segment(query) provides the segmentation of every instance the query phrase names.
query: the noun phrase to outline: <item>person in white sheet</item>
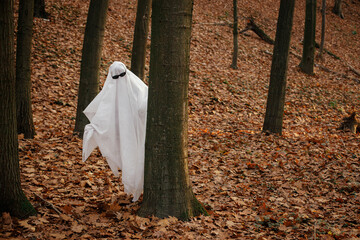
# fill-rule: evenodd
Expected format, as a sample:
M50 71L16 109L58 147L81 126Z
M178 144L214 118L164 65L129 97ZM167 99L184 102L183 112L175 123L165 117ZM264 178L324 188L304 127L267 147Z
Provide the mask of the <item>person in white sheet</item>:
M144 173L144 160L146 124L147 107L148 89L147 85L134 74L121 62L115 61L110 67L103 89L101 91L87 107L83 112L91 122L85 126L83 138L83 147L82 158L84 162L87 159L96 146L98 146L102 154L106 159L108 164L115 175L119 176L119 169L122 170L122 181L126 193L133 195L133 201L137 201L141 194L143 189Z

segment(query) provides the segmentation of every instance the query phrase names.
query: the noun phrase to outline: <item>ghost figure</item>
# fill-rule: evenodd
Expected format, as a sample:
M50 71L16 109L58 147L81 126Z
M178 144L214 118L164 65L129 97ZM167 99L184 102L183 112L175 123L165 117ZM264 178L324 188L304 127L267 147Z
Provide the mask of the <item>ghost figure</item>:
M102 90L87 107L83 112L91 122L85 126L83 138L83 149L82 158L84 162L87 159L96 146L98 146L102 154L106 159L108 164L115 175L119 176L118 169L122 170L122 181L126 193L133 195L133 201L137 201L143 190L144 172L144 156L146 124L148 89L147 85L134 74L121 62L115 61L110 67L106 81Z

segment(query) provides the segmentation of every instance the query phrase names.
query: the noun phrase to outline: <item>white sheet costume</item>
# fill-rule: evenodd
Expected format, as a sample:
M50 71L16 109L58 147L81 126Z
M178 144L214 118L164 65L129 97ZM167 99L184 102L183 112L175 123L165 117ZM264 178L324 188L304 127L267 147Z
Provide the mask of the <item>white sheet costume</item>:
M86 125L84 130L82 159L85 161L97 145L102 154L106 159L111 169L116 176L119 176L118 169L122 170L122 181L126 193L133 194L133 201L137 201L143 190L144 172L144 161L145 141L148 87L121 62L115 61L110 67L106 81L102 90L87 107L84 111L84 113L90 121L90 124Z

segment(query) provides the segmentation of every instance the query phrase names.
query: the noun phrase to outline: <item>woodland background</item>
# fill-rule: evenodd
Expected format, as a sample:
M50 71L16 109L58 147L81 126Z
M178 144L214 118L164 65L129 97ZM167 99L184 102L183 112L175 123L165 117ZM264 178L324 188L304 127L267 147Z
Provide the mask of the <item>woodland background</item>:
M191 52L189 106L189 169L194 192L211 216L199 216L186 223L171 217L164 219L137 217L136 212L142 201L132 203L130 196L125 195L119 178L114 177L100 153L96 151L85 164L81 162L82 140L73 135L80 70L81 52L89 1L81 0L64 1L46 0L46 10L50 15L49 19L34 18L32 73L32 96L34 119L37 134L33 140L26 140L20 135L19 149L22 182L24 191L38 211L38 216L23 220L2 218L1 238L12 239L170 239L356 239L360 239L360 167L359 134L337 130L342 119L360 108L360 78L349 67L360 70L360 2L356 0L344 0L343 6L344 20L330 12L334 1L327 1L325 49L340 57L340 60L326 53L324 61L316 60L315 75L309 76L299 70L304 25L305 1L297 1L296 5L290 54L283 131L282 136L268 135L261 132L265 112L273 45L266 43L251 31L239 35L238 71L231 69L232 43L232 1L194 0ZM105 80L108 68L113 61L118 60L130 66L132 42L136 11L136 0L110 1L103 50L101 70L101 86ZM239 30L244 29L248 17L253 17L266 33L274 39L279 5L277 0L257 1L238 0ZM317 42L320 42L321 14L318 0L317 15Z

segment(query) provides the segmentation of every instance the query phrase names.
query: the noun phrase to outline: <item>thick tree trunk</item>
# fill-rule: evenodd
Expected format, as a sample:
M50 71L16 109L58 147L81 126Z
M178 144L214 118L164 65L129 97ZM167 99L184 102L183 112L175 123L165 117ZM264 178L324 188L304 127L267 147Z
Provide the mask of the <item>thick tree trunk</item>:
M236 69L238 69L237 65L238 51L238 24L237 7L237 0L233 0L233 15L234 19L233 30L233 57L232 61L231 68Z
M161 218L172 216L185 220L202 213L206 214L206 211L194 196L189 179L188 172L188 98L189 64L190 43L193 1L189 0L177 1L155 0L152 6L152 24L149 91L145 155L144 191L143 202L139 214L144 217L153 215Z
M344 16L342 10L342 0L335 0L334 6L332 10L332 12L343 19L344 19Z
M146 57L146 49L148 33L150 17L151 4L151 0L138 0L136 20L135 25L133 45L132 51L131 66L131 71L141 79L144 81L144 77Z
M21 188L20 179L18 147L18 138L16 128L15 78L14 55L14 37L13 0L4 0L0 2L0 93L0 150L0 212L8 212L13 216L21 218L36 214L36 212L24 194Z
M270 82L268 94L265 118L263 127L263 131L267 132L282 134L282 129L285 96L286 82L286 77L287 71L289 50L291 35L291 30L292 28L295 0L281 0L276 33L270 77Z
M299 65L303 72L307 74L313 74L314 63L315 45L316 22L316 0L306 0L306 9L305 24L304 35L303 50L302 59L300 65Z
M91 0L89 8L83 46L80 79L78 98L75 127L74 132L83 135L84 128L89 122L85 115L84 116L83 111L87 106L96 96L99 90L99 72L102 48L108 5L108 0Z
M45 18L45 19L49 18L49 14L46 12L45 7L45 0L31 0L34 1L34 11L33 13L34 17L41 18Z
M24 133L24 138L34 138L35 130L33 122L33 117L31 105L31 51L32 37L33 17L34 1L24 0L19 0L19 11L17 39L16 64L16 101L17 123L17 127L18 133Z

